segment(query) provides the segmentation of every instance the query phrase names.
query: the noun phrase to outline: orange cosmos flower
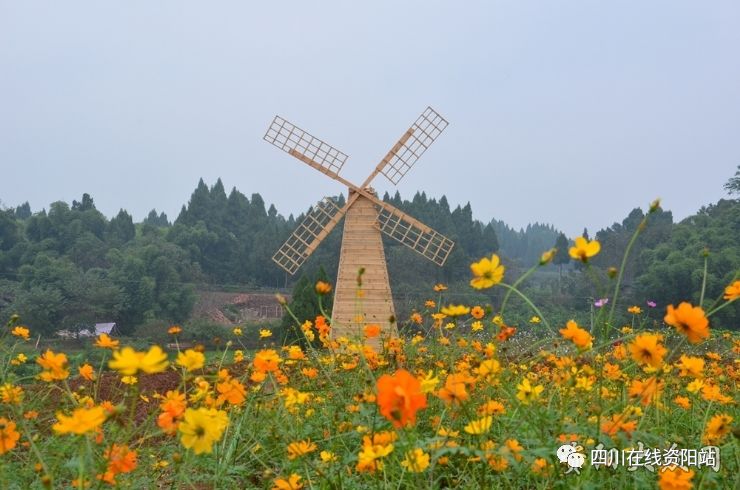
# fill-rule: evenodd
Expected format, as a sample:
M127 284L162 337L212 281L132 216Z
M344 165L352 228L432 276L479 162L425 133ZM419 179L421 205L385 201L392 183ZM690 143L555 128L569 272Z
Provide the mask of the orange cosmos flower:
M118 348L120 342L118 340L114 340L106 334L102 333L97 339L94 345L101 348L105 348L114 349Z
M55 354L49 349L35 361L45 370L38 376L44 381L63 380L69 376L69 371L67 368L67 356L63 353Z
M664 318L665 323L676 328L681 333L687 336L689 343L698 343L709 337L709 322L705 315L704 311L700 306L694 307L689 302L683 302L675 309L672 304L667 307L667 312Z
M178 325L172 325L168 330L168 334L173 335L177 335L181 333L182 332L182 328Z
M245 401L246 395L246 390L242 383L235 379L231 379L217 384L216 387L219 394L216 402L221 403L225 401L232 405L240 405Z
M256 370L263 372L274 372L278 370L278 366L281 360L277 352L271 348L266 350L262 350L256 353L253 363Z
M23 326L16 326L11 332L12 335L20 337L24 339L24 340L28 340L30 332L29 329Z
M716 445L732 430L731 422L732 424L733 419L730 415L724 414L717 414L707 424L702 441L707 444Z
M324 295L328 294L332 291L332 287L329 283L322 281L317 281L315 288L316 293L320 295Z
M475 319L480 320L485 315L485 311L482 307L478 306L476 306L472 308L471 313L471 317L472 315Z
M668 350L659 342L663 339L662 335L642 334L637 336L629 346L632 357L638 364L645 364L658 369L662 364L664 356Z
M601 424L601 431L610 436L615 436L620 430L624 432L629 436L637 427L637 422L627 420L627 417L623 414L615 414L609 419L605 419Z
M291 460L295 459L310 453L317 449L317 445L308 439L304 441L298 441L290 443L287 448L288 455L288 459Z
M83 378L90 381L94 380L94 372L93 367L89 364L86 363L78 368L79 375Z
M380 409L380 413L388 419L397 428L415 424L417 411L427 406L426 395L421 392L421 382L406 370L400 369L391 376L386 374L380 377L377 383L378 394L376 401Z
M683 377L686 376L691 376L695 378L702 378L705 362L701 357L690 357L682 354L679 361L676 365L680 370L679 376Z
M728 301L733 301L740 298L740 280L736 280L730 285L725 288L724 299Z
M657 400L661 393L665 383L661 380L659 382L655 376L643 381L637 379L633 380L629 388L629 396L634 398L639 397L641 404L648 405L652 402Z
M381 329L379 325L373 324L371 324L364 327L364 334L365 338L374 338L380 335L381 331Z
M587 349L591 347L593 338L587 331L579 327L573 319L567 322L565 329L560 329L561 335L566 339L570 340L580 349Z
M9 420L3 417L0 417L0 455L1 455L13 449L16 445L21 435L17 431L15 422Z
M466 389L467 385L472 386L475 381L475 379L464 373L456 373L448 375L446 379L444 387L439 390L437 396L444 401L449 404L461 403L469 399L469 394Z
M691 481L695 473L693 470L685 470L677 466L672 468L668 467L661 468L658 484L660 490L689 490L694 487Z
M137 454L135 450L131 450L128 446L124 445L113 444L112 447L105 451L104 456L108 462L107 469L103 475L99 475L96 477L112 485L116 485L115 476L121 473L128 473L134 470L137 465Z
M304 488L303 484L300 482L301 478L298 474L292 473L287 479L281 478L274 480L274 485L273 490L300 490Z

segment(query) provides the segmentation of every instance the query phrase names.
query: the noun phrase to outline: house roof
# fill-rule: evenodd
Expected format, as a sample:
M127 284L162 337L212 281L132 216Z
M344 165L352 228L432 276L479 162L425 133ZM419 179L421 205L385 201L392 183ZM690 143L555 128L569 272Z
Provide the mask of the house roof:
M115 322L112 322L108 323L96 323L95 326L95 334L99 334L98 335L103 333L110 334L114 328L115 328L116 324Z

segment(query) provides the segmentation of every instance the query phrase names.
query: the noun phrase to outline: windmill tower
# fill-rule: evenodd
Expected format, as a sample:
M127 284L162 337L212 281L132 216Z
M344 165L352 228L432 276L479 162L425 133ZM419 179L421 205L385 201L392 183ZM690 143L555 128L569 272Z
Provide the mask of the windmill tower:
M395 315L382 241L381 232L396 240L440 266L444 264L454 245L452 241L421 222L379 199L369 185L379 173L396 185L448 125L447 121L429 106L401 137L359 187L338 175L347 159L347 155L278 116L271 123L263 139L349 188L348 200L341 209L332 199L324 198L314 206L292 234L273 256L273 260L292 276L344 216L345 220L332 315L334 336L360 336L366 324L376 324L384 328ZM364 268L361 288L358 288L358 272Z

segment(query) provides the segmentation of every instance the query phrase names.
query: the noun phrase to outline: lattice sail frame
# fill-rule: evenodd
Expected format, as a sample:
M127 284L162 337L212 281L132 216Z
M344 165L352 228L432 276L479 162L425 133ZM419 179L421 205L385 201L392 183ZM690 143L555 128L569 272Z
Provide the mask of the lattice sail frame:
M408 216L396 208L389 205L378 205L377 225L380 231L440 266L444 265L454 245L453 241L420 222Z
M448 125L447 121L430 107L428 107L417 119L377 166L377 170L395 185L397 184Z
M338 174L348 158L346 154L328 144L322 140L315 137L281 117L275 116L263 139L289 154L298 158L302 156L316 163L323 169Z
M324 198L311 208L306 216L296 229L275 254L272 258L278 265L292 275L298 270L318 244L314 243L322 232L331 226L331 229L341 218L340 213L341 209L332 198Z

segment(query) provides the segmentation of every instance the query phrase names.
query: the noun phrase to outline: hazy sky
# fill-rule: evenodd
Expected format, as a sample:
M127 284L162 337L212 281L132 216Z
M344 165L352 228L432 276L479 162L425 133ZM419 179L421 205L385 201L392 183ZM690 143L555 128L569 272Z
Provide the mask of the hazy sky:
M586 226L593 232L625 217L634 206L645 206L657 196L680 219L725 195L722 187L740 162L740 1L644 1L370 2L82 1L46 2L0 0L0 199L9 207L29 200L34 212L56 200L72 201L88 191L104 214L111 216L123 206L139 221L154 207L174 219L202 176L210 186L221 176L228 192L234 186L248 195L257 191L283 214L299 213L323 196L345 191L340 185L261 140L276 113L351 155L341 174L359 184L427 104L449 119L450 126L397 187L405 198L422 189L433 198L445 194L452 206L470 201L476 218L486 222L495 217L517 227L536 221L552 223L574 237ZM380 192L396 188L381 176L373 183Z

